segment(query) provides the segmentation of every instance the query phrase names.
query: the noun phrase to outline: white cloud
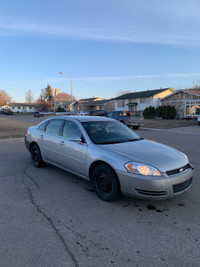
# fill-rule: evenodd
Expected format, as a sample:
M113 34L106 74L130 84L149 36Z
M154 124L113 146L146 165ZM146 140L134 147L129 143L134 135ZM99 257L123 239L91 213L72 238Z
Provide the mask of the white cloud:
M28 16L30 11L15 14L11 13L0 13L0 36L10 35L11 36L41 36L46 37L51 36L59 38L99 41L122 42L141 43L164 44L192 45L196 44L200 44L200 37L199 33L200 21L199 10L200 12L200 3L196 0L170 0L166 1L154 0L129 0L107 1L103 0L98 3L90 3L90 10L92 11L87 14L83 12L75 13L73 11L71 15L68 11L67 16L63 10L50 10L50 13L44 14L41 9L37 14ZM85 8L88 3L83 4L80 0L80 7ZM104 11L98 12L102 7L104 7ZM109 10L112 10L112 17L111 15Z
M148 30L144 28L138 27L122 26L116 27L116 25L112 26L104 27L105 26L97 27L85 27L65 26L44 24L26 23L0 23L0 36L41 36L46 37L51 36L69 39L82 40L100 41L121 42L141 43L164 44L177 44L179 45L200 44L200 35L195 33L194 31L189 32L187 31L183 33L180 31L159 31L152 29Z

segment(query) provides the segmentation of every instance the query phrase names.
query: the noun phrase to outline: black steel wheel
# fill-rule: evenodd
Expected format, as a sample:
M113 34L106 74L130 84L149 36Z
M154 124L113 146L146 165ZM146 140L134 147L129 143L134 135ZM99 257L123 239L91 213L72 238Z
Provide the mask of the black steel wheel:
M120 188L118 179L115 173L112 169L112 168L105 164L101 164L94 169L92 176L92 182L94 189L96 193L99 198L105 201L112 201L118 198L120 194Z
M40 150L38 146L39 145L33 145L31 149L31 158L33 165L37 168L39 168L43 166L44 164L41 154Z

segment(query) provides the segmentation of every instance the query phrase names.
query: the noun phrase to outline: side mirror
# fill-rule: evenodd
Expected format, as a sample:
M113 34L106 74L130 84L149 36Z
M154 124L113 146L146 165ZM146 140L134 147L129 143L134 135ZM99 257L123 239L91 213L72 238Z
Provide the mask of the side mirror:
M82 137L74 136L70 138L69 137L69 141L80 143L83 143L81 144L85 143L85 139Z

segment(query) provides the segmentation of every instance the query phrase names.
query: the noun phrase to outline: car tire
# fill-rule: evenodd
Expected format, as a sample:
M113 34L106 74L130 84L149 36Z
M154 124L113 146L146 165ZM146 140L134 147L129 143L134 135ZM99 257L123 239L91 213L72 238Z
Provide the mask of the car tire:
M139 129L139 126L133 126L134 131L135 130Z
M113 170L112 169L112 168L105 164L100 164L102 165L98 165L94 170L92 176L92 184L95 192L99 198L105 201L112 201L116 199L120 196L120 189L119 182L117 176Z
M33 145L31 149L31 159L34 166L34 167L39 168L43 166L44 164L44 162L42 158L40 150L38 146L39 145Z

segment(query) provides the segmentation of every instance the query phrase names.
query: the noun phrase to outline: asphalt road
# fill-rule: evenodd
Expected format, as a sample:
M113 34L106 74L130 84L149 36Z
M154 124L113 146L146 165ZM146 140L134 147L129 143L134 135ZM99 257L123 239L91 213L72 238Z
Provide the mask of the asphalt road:
M0 141L0 235L1 239L0 246L0 266L68 266L98 266L182 266L200 266L200 182L199 178L200 170L200 137L198 133L191 132L142 129L137 132L143 137L161 142L174 147L186 153L195 168L194 182L190 190L181 196L161 202L139 200L123 197L116 202L108 203L97 198L88 182L49 165L41 169L37 169L32 166L29 153L25 149L23 141Z

